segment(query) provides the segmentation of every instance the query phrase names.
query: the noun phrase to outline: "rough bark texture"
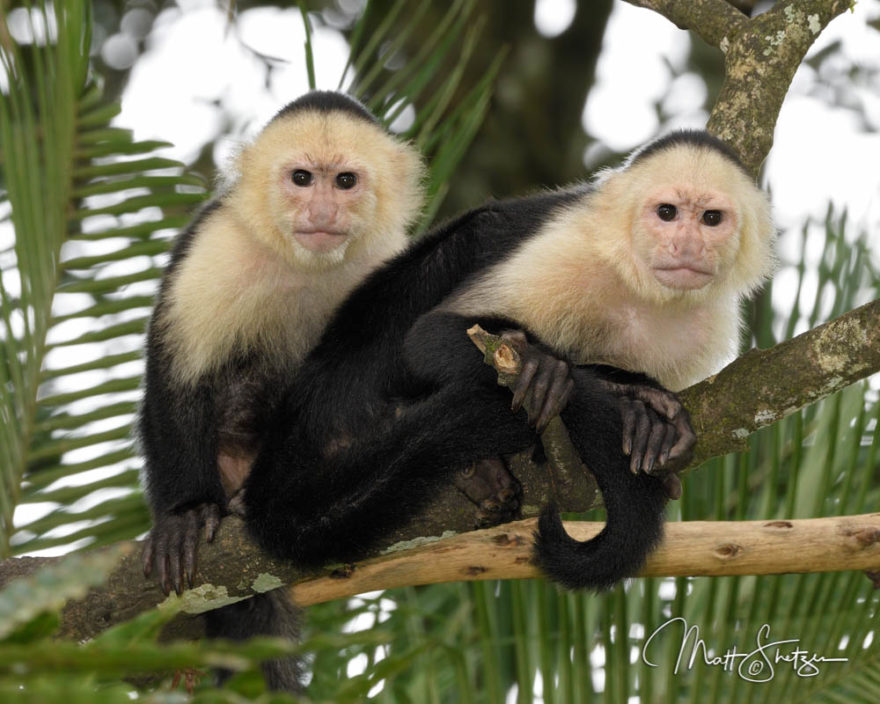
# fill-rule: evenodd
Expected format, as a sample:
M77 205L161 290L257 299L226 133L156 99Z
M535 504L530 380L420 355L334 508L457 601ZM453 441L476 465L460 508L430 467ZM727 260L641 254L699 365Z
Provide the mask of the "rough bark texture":
M880 568L880 514L797 520L714 522L693 521L667 524L663 543L648 559L641 576L753 575L875 569ZM309 605L382 588L459 581L540 577L540 572L531 562L532 536L538 524L535 518L458 536L414 549L405 555L377 558L359 566L344 576L322 577L300 583L290 590L298 604ZM566 529L575 539L586 540L596 535L604 524L588 522L566 522Z
M628 0L631 4L651 9L665 16L680 28L692 30L710 45L717 47L724 53L726 76L706 129L730 145L739 155L748 169L756 175L772 144L773 132L780 109L794 74L810 47L829 22L850 7L850 0L781 0L766 12L750 19L724 0L693 0L689 2L674 0Z

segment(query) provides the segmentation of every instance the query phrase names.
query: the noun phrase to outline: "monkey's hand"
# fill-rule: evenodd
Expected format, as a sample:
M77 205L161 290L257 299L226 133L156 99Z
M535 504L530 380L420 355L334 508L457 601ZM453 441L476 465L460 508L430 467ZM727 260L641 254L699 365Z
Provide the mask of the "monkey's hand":
M522 407L526 408L530 423L538 433L542 433L552 419L560 414L565 408L574 386L574 380L571 373L571 365L566 361L558 358L538 346L528 342L525 334L518 330L507 330L500 336L518 352L522 360L521 371L512 388L513 394L512 409L515 413Z
M203 503L177 513L159 515L154 518L154 526L145 542L142 554L144 576L148 578L153 574L154 565L157 571L157 580L164 593L168 595L172 587L179 596L184 589L184 581L189 588L194 586L199 541L202 528L208 542L212 541L219 526L222 514L221 507L213 503Z
M642 471L651 474L667 473L670 478L676 476L668 473L687 464L692 456L696 438L687 412L673 392L647 384L623 383L601 380L601 385L618 398L623 422L623 452L631 457L630 469L635 473ZM667 482L667 489L675 489L669 484L678 483L677 494L671 497L676 499L680 493L680 485L675 478Z

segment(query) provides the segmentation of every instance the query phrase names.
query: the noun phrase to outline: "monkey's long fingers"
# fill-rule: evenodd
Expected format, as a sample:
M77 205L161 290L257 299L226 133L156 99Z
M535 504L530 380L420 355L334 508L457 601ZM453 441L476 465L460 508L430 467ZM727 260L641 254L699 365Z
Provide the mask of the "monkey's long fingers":
M632 443L635 432L637 416L630 400L624 397L619 399L620 410L623 424L622 435L622 450L625 455L631 456L632 452Z
M160 586L165 595L170 594L170 584L168 578L168 536L166 531L159 531L156 536L155 544L154 548L155 552L158 571L157 578Z
M555 417L559 416L566 406L574 388L574 380L567 377L555 379L549 391L536 426L537 433L543 433L551 420Z
M512 411L516 412L520 410L531 388L532 381L539 369L539 363L537 359L533 358L528 358L523 363L519 377L517 379L513 388L513 398L511 406Z
M185 525L182 537L182 550L183 574L186 581L186 585L191 589L194 585L194 580L196 568L198 551L198 545L200 537L200 525L203 512L192 510L185 513Z
M693 449L696 443L697 439L696 435L691 425L688 413L682 408L682 413L672 421L677 433L678 438L674 445L670 448L668 461L680 466L683 466L689 462L693 454Z
M175 548L168 555L170 583L177 595L181 595L183 591L183 583L182 556L183 547L180 542L176 541Z
M170 527L170 537L166 553L167 555L168 571L167 578L170 583L170 587L179 595L183 592L182 572L182 562L185 537L185 529L184 522L180 517L176 517Z
M630 468L632 473L636 474L641 470L642 464L652 427L652 423L649 414L653 412L646 408L640 400L636 399L631 402L632 410L635 416L634 428L634 432L631 438L631 455Z
M142 564L144 576L147 578L151 577L155 552L153 542L152 531L146 538L142 552Z
M670 452L676 441L677 437L677 429L672 423L665 423L664 426L665 430L665 434L659 458L659 464L661 467L666 465L669 460Z
M533 398L533 411L539 414L535 425L537 433L542 433L553 418L560 414L565 407L574 386L574 381L571 377L568 363L557 359L547 370L536 386Z
M217 504L212 503L203 505L201 511L201 518L205 527L205 538L207 542L212 542L219 527L221 521L220 508Z
M663 447L663 443L666 437L666 424L655 414L649 409L646 410L650 414L651 428L642 462L642 468L645 473L652 474L656 466L659 466L659 460Z
M674 393L663 389L658 389L646 386L637 385L633 385L629 387L634 397L644 402L649 407L662 417L672 420L685 411L682 405Z

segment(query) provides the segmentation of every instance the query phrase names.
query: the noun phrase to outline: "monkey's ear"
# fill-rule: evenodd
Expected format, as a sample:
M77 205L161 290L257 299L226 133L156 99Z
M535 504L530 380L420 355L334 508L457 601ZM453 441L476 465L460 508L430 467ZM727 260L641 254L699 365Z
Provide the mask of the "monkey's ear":
M776 229L772 221L770 201L766 194L750 182L747 187L740 189L739 201L741 209L741 217L740 250L736 260L733 274L738 288L749 293L763 282L774 270L777 264L775 250Z
M388 166L388 180L381 200L397 209L405 227L411 225L423 210L425 196L425 185L427 178L427 170L423 157L417 148L412 144L395 140L395 148L391 151Z

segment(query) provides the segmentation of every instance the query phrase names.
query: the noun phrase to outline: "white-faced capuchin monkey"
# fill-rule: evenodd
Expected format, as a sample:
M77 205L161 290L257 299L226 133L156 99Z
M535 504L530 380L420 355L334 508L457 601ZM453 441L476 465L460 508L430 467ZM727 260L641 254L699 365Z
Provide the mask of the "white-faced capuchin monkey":
M201 532L210 541L229 505L239 492L279 402L281 391L320 336L327 321L347 294L372 271L406 245L406 231L422 207L423 162L415 149L388 133L370 112L352 98L333 92L311 92L284 107L237 157L234 172L222 193L203 209L175 244L148 331L145 395L139 420L139 435L145 458L146 487L155 523L142 553L145 575L155 572L165 593L193 585ZM264 595L207 614L207 635L240 638L261 635L293 635L294 613L283 595ZM296 663L281 660L264 667L270 689L297 689Z
M576 448L595 475L607 509L607 525L596 538L579 544L565 533L557 512L548 506L540 520L535 557L548 576L567 587L602 589L636 573L660 538L666 491L656 475L689 452L695 437L678 401L644 373L677 390L717 370L736 350L740 325L739 302L764 281L772 270L774 233L768 201L728 146L704 132L678 132L659 139L633 154L621 168L602 173L591 183L525 198L488 204L436 229L368 278L340 307L319 343L303 363L278 412L245 486L244 501L250 531L269 552L305 564L354 560L421 508L437 486L477 459L525 450L537 439L522 412L510 413L511 400L464 332L476 322L492 332L523 329L532 342L523 348L538 372L523 384L539 401L538 426L559 409Z

